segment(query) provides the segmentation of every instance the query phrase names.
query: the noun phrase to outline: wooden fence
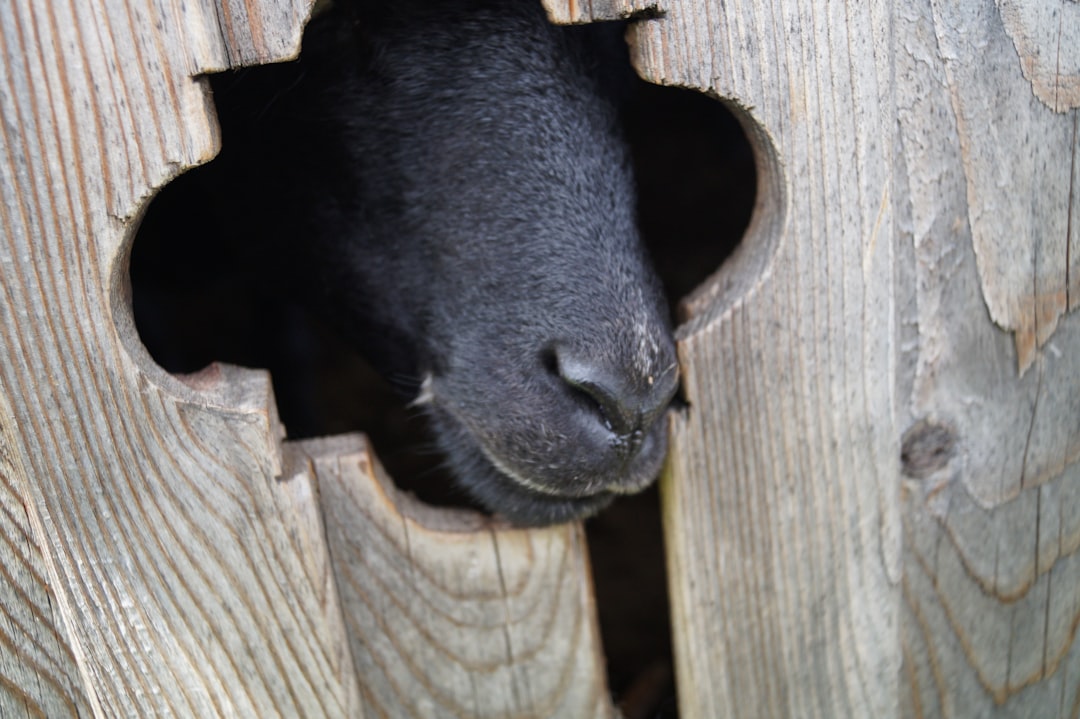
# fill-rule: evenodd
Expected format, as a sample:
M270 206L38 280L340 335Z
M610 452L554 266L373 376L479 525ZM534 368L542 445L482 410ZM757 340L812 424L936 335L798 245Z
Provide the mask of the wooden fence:
M704 89L733 104L758 152L759 202L749 233L734 257L684 303L680 355L689 409L672 422L672 454L662 484L680 708L683 717L1080 717L1080 176L1080 3L1025 0L731 1L548 0L553 18L575 22L636 14L629 36L637 69L649 80ZM396 495L358 436L284 445L266 375L223 366L180 379L154 365L134 332L126 267L133 229L151 194L183 169L213 157L217 140L202 73L294 55L309 6L299 0L8 0L0 12L0 713L23 716L609 717L614 713L606 688L580 526L524 531L493 528L475 516L427 508Z

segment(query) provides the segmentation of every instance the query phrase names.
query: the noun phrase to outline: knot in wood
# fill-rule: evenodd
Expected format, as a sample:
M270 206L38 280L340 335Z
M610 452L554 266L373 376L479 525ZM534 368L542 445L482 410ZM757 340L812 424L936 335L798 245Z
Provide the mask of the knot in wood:
M906 431L902 439L901 454L902 471L904 475L918 479L924 479L947 465L955 453L957 438L955 432L950 426L922 418Z

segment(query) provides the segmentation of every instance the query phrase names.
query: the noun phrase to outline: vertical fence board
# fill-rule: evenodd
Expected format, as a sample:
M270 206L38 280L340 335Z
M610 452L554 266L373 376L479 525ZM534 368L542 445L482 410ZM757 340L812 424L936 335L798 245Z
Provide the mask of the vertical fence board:
M582 527L577 523L540 530L503 528L471 512L433 511L395 490L360 437L304 441L291 448L298 455L307 457L317 478L328 538L366 715L392 717L511 717L518 719L549 717L614 717L607 691Z
M279 484L279 429L265 375L218 367L183 382L163 374L147 357L132 326L126 278L126 244L141 201L176 171L211 157L217 131L197 72L233 61L266 61L296 51L306 2L233 3L228 10L209 3L94 0L4 3L0 8L0 342L0 477L3 481L6 644L3 650L3 714L127 716L359 716L358 693L323 544L300 541L318 522L318 506L296 502L296 483Z
M639 70L651 80L709 90L738 107L760 159L758 212L737 257L685 302L680 345L689 410L676 424L664 495L681 707L684 716L1078 716L1080 710L1080 343L1078 249L1080 6L1006 0L953 3L714 2L658 2L655 19L638 22L630 33ZM578 18L593 6L552 1L552 17Z

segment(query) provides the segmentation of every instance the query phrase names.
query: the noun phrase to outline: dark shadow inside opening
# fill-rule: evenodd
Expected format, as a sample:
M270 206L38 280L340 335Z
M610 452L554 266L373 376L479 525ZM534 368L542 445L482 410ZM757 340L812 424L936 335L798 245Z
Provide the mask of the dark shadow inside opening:
M741 241L754 207L757 184L754 153L738 120L722 103L694 90L657 86L640 80L625 114L624 125L633 154L639 195L639 225L674 312L680 300L711 276ZM609 684L626 719L677 717L665 561L658 488L654 486L639 495L623 498L586 523L603 646L607 657Z
M132 296L137 329L152 358L170 373L192 373L215 361L270 370L280 416L292 439L356 431L367 433L394 482L431 504L460 506L468 502L446 477L419 410L412 409L355 351L292 297L287 288L266 283L260 262L252 262L251 250L208 228L228 228L236 219L212 214L222 203L209 201L199 167L175 180L152 201L134 242L131 261ZM736 118L719 103L697 92L639 82L625 112L625 128L633 150L638 180L640 225L673 306L714 272L738 243L750 219L756 186L753 152ZM676 716L671 643L658 493L655 487L639 495L625 498L586 523L610 686L627 717ZM229 103L227 75L214 79L216 104Z

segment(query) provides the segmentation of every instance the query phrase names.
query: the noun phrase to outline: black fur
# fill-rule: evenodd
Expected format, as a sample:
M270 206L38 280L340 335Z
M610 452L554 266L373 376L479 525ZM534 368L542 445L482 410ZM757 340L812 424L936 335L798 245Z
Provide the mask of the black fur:
M230 225L256 250L252 272L267 273L280 291L305 296L387 375L410 377L457 479L481 504L519 524L544 524L592 514L620 494L642 488L657 475L666 447L663 413L678 381L667 309L637 233L633 180L607 72L611 29L553 27L534 0L402 0L355 7L336 0L336 7L311 21L301 59L269 73L242 72L216 80L216 94L249 99L219 106L224 150L202 175L192 174L208 193L228 198L236 215Z

